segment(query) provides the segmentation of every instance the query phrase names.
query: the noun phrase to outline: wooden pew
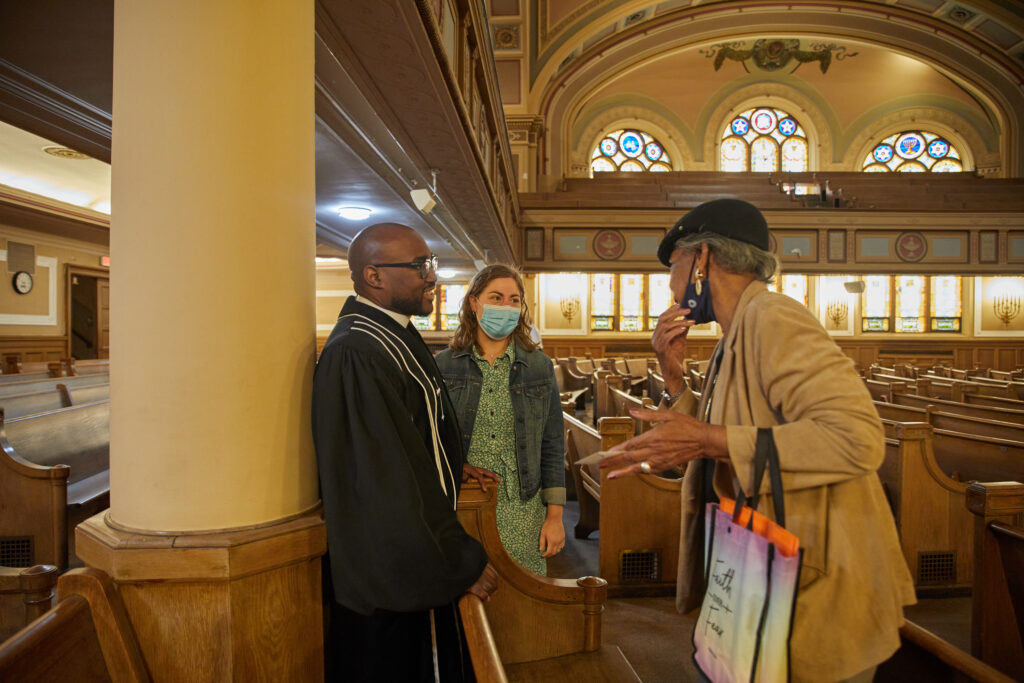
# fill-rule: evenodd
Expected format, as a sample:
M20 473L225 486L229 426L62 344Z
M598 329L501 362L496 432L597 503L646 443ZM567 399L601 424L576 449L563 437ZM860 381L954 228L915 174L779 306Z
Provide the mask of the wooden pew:
M71 389L65 384L56 384L55 390L50 390L10 396L0 397L0 405L7 419L46 412L85 403L90 403L109 399L109 384L97 384Z
M76 569L62 576L58 582L59 601L57 605L0 645L0 681L111 681L115 683L146 683L151 680L136 636L119 593L110 578L101 571L93 569Z
M618 417L628 417L634 420L635 426L635 433L642 433L652 428L653 424L632 416L629 411L635 409L656 409L657 407L652 400L646 397L639 398L620 389L614 388L610 388L610 396L613 407L614 415Z
M964 505L967 484L953 479L938 466L933 449L933 428L921 422L896 422L882 419L886 432L885 458L878 473L892 507L904 556L918 590L963 592L971 589L973 574L973 548L972 523Z
M1013 679L978 659L968 654L911 621L906 621L899 631L901 642L900 648L891 658L879 666L873 679L874 683L905 683L909 681L919 681L931 683L959 683L963 681L975 681L979 683L1013 683Z
M107 507L109 503L109 402L99 402L8 420L0 413L0 533L7 550L24 555L23 565L45 563L64 568L68 566L69 534L78 523Z
M496 515L496 487L490 484L482 490L476 482L464 484L459 497L458 516L466 532L481 542L499 578L499 587L485 606L476 596L465 596L459 601L470 651L478 681L640 681L617 646L601 644L601 616L607 595L607 583L598 577L584 577L574 580L543 577L525 570L505 551L498 534Z
M664 390L664 380L661 374L657 373L654 368L649 368L648 371L647 395L656 405L660 403L662 394Z
M963 393L961 401L970 404L995 407L999 407L1017 410L1024 410L1024 401L1008 398L996 397L971 393Z
M881 418L905 422L927 422L938 430L963 433L1016 442L1024 447L1024 425L980 417L969 416L944 410L942 406L930 404L920 408L897 404L875 401L875 406Z
M600 419L598 431L569 416L564 416L567 432L566 439L568 456L580 506L580 517L574 532L575 538L587 538L595 529L599 531L599 572L609 583L610 595L668 595L674 593L678 556L681 479L662 477L654 474L607 481L607 473L596 465L580 466L578 460L596 451L610 448L632 437L636 425L632 417L607 417Z
M589 383L578 386L580 384L568 375L569 372L565 366L559 365L554 365L553 370L560 395L562 401L569 401L577 405L581 398L589 389ZM585 383L587 378L581 378Z
M81 387L99 384L109 384L109 375L100 374L75 377L54 377L42 379L13 381L0 384L0 397L4 397L47 390L55 390L58 384L64 384L69 387Z
M923 409L929 405L935 405L944 412L960 414L969 417L976 417L986 419L994 419L999 421L1024 425L1024 410L1017 410L1005 408L982 406L907 394L894 394L892 404Z
M600 417L615 416L615 408L611 393L611 389L626 389L625 378L610 371L601 369L594 372L593 407L593 422L596 426Z
M43 614L51 608L58 576L57 567L52 565L36 565L22 568L0 566L0 643Z
M968 487L966 505L974 517L975 552L977 560L972 608L972 654L1017 680L1024 680L1024 553L1024 485L1015 481L981 484L972 484Z

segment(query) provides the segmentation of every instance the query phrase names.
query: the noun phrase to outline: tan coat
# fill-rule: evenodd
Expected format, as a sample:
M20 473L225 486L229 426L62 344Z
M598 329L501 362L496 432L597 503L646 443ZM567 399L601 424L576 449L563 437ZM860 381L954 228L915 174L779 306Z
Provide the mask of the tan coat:
M768 292L763 283L753 282L741 295L728 336L718 345L724 349L709 418L710 423L726 425L730 460L739 482L750 492L757 427L771 427L782 465L787 528L799 537L804 554L791 646L792 680L797 681L835 681L850 677L889 658L899 646L898 628L903 624L902 606L916 602L912 581L901 552L893 519L876 472L884 457L884 431L865 386L849 360L805 307L785 295ZM704 547L694 547L695 524L701 485L691 466L682 486L682 528L677 604L681 612L698 606L702 597L691 586L699 587ZM719 494L735 498L732 471L722 462L715 470L715 487ZM671 408L703 416L704 407L688 392ZM771 515L771 498L762 496L759 511ZM762 490L769 488L766 476Z

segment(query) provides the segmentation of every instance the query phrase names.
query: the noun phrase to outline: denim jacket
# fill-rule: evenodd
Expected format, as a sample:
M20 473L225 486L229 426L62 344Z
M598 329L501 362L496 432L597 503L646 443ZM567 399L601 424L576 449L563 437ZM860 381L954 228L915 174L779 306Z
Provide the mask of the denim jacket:
M528 352L517 344L514 362L510 372L509 387L515 418L515 429L521 500L528 500L541 491L541 500L546 504L564 505L566 499L564 457L564 430L560 398L551 360L540 350ZM447 348L436 355L435 360L443 376L463 433L465 453L469 451L482 384L482 373L473 357L472 348L455 352Z

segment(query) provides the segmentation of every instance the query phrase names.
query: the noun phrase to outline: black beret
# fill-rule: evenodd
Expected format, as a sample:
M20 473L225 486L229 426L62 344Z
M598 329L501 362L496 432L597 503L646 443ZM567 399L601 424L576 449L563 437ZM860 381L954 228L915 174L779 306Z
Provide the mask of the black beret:
M739 241L751 244L765 251L769 251L769 232L767 224L761 212L750 203L738 199L724 198L706 202L696 207L683 216L662 239L657 254L660 261L666 266L670 266L670 257L678 240L686 235L705 232L713 233Z

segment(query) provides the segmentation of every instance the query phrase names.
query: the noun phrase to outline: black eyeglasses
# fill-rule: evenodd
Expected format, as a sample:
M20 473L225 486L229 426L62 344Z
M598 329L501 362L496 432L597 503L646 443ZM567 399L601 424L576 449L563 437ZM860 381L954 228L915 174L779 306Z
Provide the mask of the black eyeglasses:
M436 254L431 254L430 256L410 262L398 263L372 264L375 267L400 267L417 269L421 278L426 280L430 272L436 272L438 267L438 258Z

